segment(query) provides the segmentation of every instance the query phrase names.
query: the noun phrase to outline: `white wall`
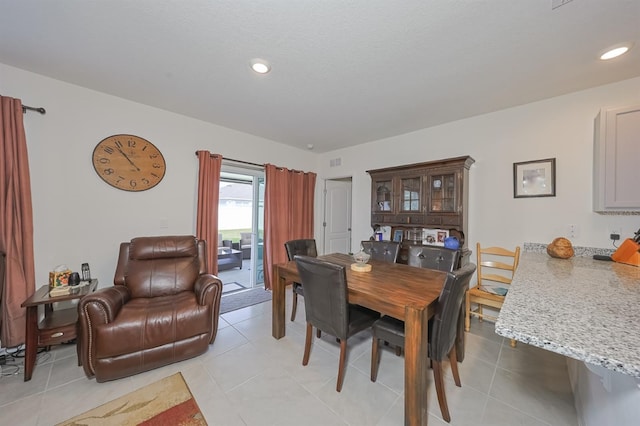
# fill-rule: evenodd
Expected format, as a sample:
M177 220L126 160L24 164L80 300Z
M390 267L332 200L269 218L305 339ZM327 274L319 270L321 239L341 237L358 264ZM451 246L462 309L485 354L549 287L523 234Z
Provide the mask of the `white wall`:
M136 236L149 235L194 234L198 166L195 150L204 149L231 158L260 163L269 163L297 169L310 170L315 166L315 154L275 142L122 99L0 64L0 94L21 99L25 105L46 108L46 116L30 111L24 118L29 152L35 231L34 243L37 287L47 282L47 273L56 265L63 263L78 271L82 262L89 262L93 276L99 278L101 287L112 285L119 243ZM102 181L94 171L91 160L94 147L102 138L119 133L135 134L149 140L163 152L167 165L165 177L159 185L147 191L135 193L112 188ZM161 227L161 222L167 222L167 227Z
M476 242L512 246L528 241L547 243L557 236L565 235L568 224L578 224L579 237L573 239L574 245L612 247L608 237L611 229L620 230L624 239L640 227L640 216L604 216L592 212L593 120L601 107L640 104L640 78L633 79L447 124L324 154L317 154L87 89L0 64L0 94L22 99L26 105L46 107L47 115L31 112L25 115L33 194L37 286L45 283L48 270L63 262L75 270L84 262L90 263L93 275L101 279L101 286L111 285L119 243L137 235L190 234L195 233L195 213L197 178L196 149L205 149L232 158L259 163L267 162L318 173L316 221L316 239L322 236L322 188L326 178L353 177L353 248L370 236L370 179L365 170L471 154L476 161L471 170L468 244L472 249ZM103 138L116 133L131 133L148 139L162 151L167 162L166 178L156 187L146 192L131 193L111 188L97 176L91 163L92 148ZM550 157L557 158L557 196L548 198L513 199L512 163ZM329 167L329 160L340 157L342 166ZM169 225L161 229L161 221Z
M470 196L468 245L473 250L477 241L487 245L497 245L512 247L528 242L548 243L557 236L566 236L569 223L578 225L579 236L572 238L573 245L612 248L609 233L614 229L621 231L623 238L631 237L640 226L640 216L609 216L592 212L593 127L596 115L601 107L632 105L640 103L640 77L621 82L471 118L349 148L318 155L318 168L319 180L348 176L353 176L353 247L371 235L370 210L370 178L366 170L466 155L472 156L476 161L470 172ZM513 163L556 157L556 197L521 199L513 199ZM341 166L329 167L330 159L341 158Z

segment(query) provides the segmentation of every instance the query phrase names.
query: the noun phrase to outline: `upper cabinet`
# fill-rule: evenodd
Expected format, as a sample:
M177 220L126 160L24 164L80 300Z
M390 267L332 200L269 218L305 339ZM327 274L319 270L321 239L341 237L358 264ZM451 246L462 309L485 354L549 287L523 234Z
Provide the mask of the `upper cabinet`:
M640 105L629 107L602 109L595 120L594 149L594 211L607 214L626 213L630 212L640 214L640 192L638 188L640 177Z
M372 195L371 224L408 228L416 227L454 229L466 234L469 173L470 166L474 163L474 159L468 156L366 171L372 178Z

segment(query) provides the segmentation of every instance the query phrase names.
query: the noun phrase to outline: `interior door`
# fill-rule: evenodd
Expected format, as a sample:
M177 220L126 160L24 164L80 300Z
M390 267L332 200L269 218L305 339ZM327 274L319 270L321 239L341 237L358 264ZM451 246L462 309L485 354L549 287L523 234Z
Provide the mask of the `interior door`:
M351 224L352 180L349 176L349 178L325 180L325 188L324 236L324 253L351 253Z

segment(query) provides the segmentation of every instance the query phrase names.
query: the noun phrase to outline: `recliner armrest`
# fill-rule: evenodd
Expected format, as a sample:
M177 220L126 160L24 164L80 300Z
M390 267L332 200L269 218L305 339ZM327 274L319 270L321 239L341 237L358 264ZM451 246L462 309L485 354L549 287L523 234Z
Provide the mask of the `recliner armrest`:
M91 377L95 375L95 328L100 325L109 323L114 321L121 309L131 298L129 289L123 285L116 285L112 287L100 289L83 297L78 304L78 319L79 323L78 354L81 363L87 376Z
M223 285L221 280L212 274L205 274L198 276L194 286L194 290L198 304L205 306L213 303L217 298L218 302L217 304L219 307L219 301L222 295Z
M79 302L78 309L80 318L89 314L91 321L94 325L99 324L104 324L112 322L124 304L128 302L131 298L130 292L128 288L122 285L116 285L116 286L100 289L83 297Z

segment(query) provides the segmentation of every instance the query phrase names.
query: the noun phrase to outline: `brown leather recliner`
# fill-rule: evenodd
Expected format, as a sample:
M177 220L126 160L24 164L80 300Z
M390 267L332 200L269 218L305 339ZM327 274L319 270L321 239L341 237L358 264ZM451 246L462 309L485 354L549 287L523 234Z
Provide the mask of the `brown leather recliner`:
M217 277L206 273L205 243L192 236L135 237L128 243L121 243L113 287L101 289L82 298L78 305L79 319L79 337L78 341L80 361L88 377L95 376L98 382L117 379L197 356L205 352L215 339L217 331L221 296L223 285Z

